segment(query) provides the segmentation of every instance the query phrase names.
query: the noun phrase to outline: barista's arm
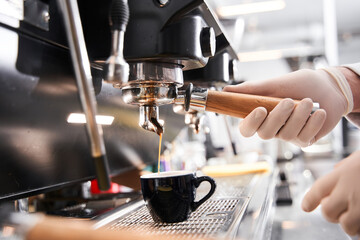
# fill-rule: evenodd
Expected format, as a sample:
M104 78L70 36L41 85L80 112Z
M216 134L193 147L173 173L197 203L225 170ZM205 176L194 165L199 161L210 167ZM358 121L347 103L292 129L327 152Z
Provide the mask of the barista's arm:
M246 138L256 133L263 139L269 139L275 137L292 142L300 146L305 147L313 143L330 132L337 124L342 116L352 116L359 111L360 86L359 77L353 69L359 68L359 65L352 65L352 67L334 67L318 70L313 70L305 69L294 72L275 78L262 81L252 81L234 86L227 86L223 91L287 98L279 103L271 112L267 112L266 109L260 107L253 110L240 124L240 131ZM311 114L312 106L312 101L320 103L321 109ZM292 99L302 100L296 107Z

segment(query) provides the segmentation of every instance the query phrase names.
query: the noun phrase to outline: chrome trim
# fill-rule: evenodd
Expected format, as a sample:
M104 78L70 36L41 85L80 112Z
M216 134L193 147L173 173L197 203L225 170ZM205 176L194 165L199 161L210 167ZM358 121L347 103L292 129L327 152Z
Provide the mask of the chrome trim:
M28 213L29 211L29 198L21 198L23 199L19 199L15 200L15 211L22 213Z
M156 62L129 62L130 70L129 80L128 85L136 84L138 83L142 84L142 81L148 82L150 81L156 83L162 84L169 83L175 84L179 86L183 86L183 79L182 66L177 64L172 63Z
M99 220L91 227L94 229L98 229L105 226L119 218L123 217L128 214L144 206L145 204L146 203L142 199L133 203L129 206L126 204L123 209L119 210L115 212L110 212L112 213Z
M177 89L176 85L172 84L166 84L143 81L142 83L136 83L138 84L133 83L131 86L127 86L122 88L122 98L124 102L128 104L141 105L154 105L158 106L166 104L169 104L173 102L177 95Z
M194 87L191 93L190 100L190 110L191 108L192 112L197 111L202 112L206 110L206 104L208 92L208 89L204 88L198 88ZM185 105L186 93L185 91L181 90L174 100L173 103L177 105Z
M49 31L49 24L50 18L49 5L39 0L27 0L23 2L24 6L24 21L40 29L45 31Z
M223 235L224 239L237 239L238 231L239 226L242 220L250 201L251 197L251 196L247 197L243 197L242 199L244 199L244 203L243 204L239 204L236 209L234 214L234 218L229 228L225 234Z
M185 101L185 92L184 90L180 90L177 95L173 102L176 105L184 105ZM185 111L183 106L181 110ZM177 112L176 110L175 112Z
M207 96L208 94L208 89L202 88L195 88L195 86L191 94L190 103L190 108L196 111L205 111L206 109Z

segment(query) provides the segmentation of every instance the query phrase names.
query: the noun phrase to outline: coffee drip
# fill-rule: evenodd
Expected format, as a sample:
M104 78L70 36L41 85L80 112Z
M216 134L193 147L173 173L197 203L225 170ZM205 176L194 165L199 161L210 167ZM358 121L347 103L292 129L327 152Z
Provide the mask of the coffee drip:
M161 152L162 137L162 133L160 133L159 136L159 143L158 158L158 173L160 173L160 166Z

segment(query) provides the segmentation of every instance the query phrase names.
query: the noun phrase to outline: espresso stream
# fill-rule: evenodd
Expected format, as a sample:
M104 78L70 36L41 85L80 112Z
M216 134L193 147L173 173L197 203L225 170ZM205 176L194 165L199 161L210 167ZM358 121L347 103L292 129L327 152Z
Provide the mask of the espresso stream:
M160 133L159 136L159 144L158 159L158 173L160 173L160 159L161 151L162 137L162 133Z

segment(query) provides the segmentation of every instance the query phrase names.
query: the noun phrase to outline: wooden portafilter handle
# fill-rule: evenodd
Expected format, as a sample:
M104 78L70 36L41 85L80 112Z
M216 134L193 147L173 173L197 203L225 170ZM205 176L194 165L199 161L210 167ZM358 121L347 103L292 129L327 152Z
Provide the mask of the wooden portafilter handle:
M265 107L268 113L272 111L275 107L283 98L272 97L255 95L238 93L214 91L201 88L193 88L191 83L184 93L183 101L181 100L175 101L179 103L182 101L185 107L186 112L190 108L194 110L201 111L208 111L231 116L240 118L244 118L253 110L258 107ZM318 103L314 103L312 111L313 112L320 108ZM294 100L296 105L301 102L298 100Z
M254 95L238 93L229 92L209 91L208 92L205 110L208 111L240 118L244 118L253 110L258 107L264 107L268 113L272 111L275 107L282 99L282 98L271 97ZM301 101L295 100L295 104L297 104Z

